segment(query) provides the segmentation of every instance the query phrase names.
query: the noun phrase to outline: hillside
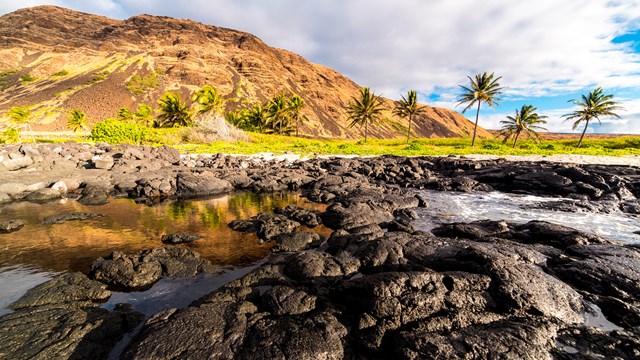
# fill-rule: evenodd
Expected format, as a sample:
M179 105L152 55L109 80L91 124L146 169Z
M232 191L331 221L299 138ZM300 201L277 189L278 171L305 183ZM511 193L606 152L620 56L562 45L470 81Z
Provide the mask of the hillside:
M33 130L64 130L68 110L76 108L85 111L93 122L113 116L120 107L136 108L142 102L153 105L166 90L179 91L185 100L190 93L206 84L216 87L227 99L227 111L256 102L262 102L278 93L298 93L305 101L308 120L300 129L302 134L317 137L352 138L361 137L361 128L347 129L348 122L344 114L344 105L358 93L359 85L329 68L308 61L288 51L270 47L251 34L180 19L141 15L122 21L51 6L41 6L20 10L0 17L0 114L14 106L30 106L37 121ZM417 120L413 129L420 137L446 137L471 135L473 124L455 112L447 109L428 107L427 114ZM374 137L387 138L402 136L408 123L394 119L389 111L380 125L371 132ZM145 80L146 85L131 86L133 77ZM485 137L491 136L481 128L479 135ZM391 100L385 100L387 107L393 106Z

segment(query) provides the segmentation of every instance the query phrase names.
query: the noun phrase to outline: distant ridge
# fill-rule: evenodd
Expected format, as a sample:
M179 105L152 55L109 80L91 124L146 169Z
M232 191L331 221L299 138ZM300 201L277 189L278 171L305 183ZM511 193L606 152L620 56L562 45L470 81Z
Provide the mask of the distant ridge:
M142 102L155 106L158 98L166 91L179 91L186 100L191 92L206 84L216 87L227 99L228 111L251 103L262 102L278 93L298 93L304 100L309 121L301 126L301 133L307 136L337 138L358 138L362 136L360 127L347 128L348 122L344 114L344 105L358 93L359 85L329 68L309 62L300 56L285 50L270 47L249 33L202 24L194 21L147 15L135 16L123 21L52 6L40 6L20 10L0 17L0 114L13 106L30 106L39 124L34 124L34 130L65 130L66 111L75 108L85 111L94 122L114 115L120 107L136 108ZM415 120L412 130L420 137L441 137L470 136L474 125L458 113L444 108L428 107L426 114ZM395 138L405 135L407 122L399 120L387 112L379 125L369 131L371 136L379 138ZM130 79L136 75L141 78L156 78L157 85L134 93L127 88ZM492 136L483 129L479 129L480 137ZM392 106L391 100L384 100L388 108Z

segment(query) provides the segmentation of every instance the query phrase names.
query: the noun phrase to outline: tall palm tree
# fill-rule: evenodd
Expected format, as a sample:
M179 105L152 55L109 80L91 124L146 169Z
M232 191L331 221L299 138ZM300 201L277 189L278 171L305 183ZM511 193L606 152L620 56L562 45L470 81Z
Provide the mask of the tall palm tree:
M612 100L613 96L612 94L605 95L602 88L598 87L586 96L582 95L582 100L568 100L580 108L571 113L563 115L566 121L571 120L575 120L571 128L575 130L580 123L584 121L586 123L576 148L581 146L582 141L591 120L596 119L600 124L600 117L609 116L620 118L620 117L615 111L620 110L624 110L619 104L619 103Z
M547 131L547 129L541 126L541 124L546 124L546 120L547 116L539 115L536 108L531 105L523 105L520 110L516 109L514 116L507 116L508 119L500 122L503 126L498 136L504 136L504 144L513 136L513 148L515 148L518 139L521 133L523 132L537 142L541 139L537 131Z
M417 92L414 90L409 90L407 96L402 95L402 99L395 103L395 107L393 113L397 116L401 118L408 118L409 124L408 123L407 140L407 144L409 141L411 128L412 118L417 115L424 114L426 107L419 105L417 101Z
M142 124L146 126L150 126L153 122L153 109L148 104L144 103L140 103L136 111L133 115L134 118L137 123Z
M471 85L468 87L460 85L462 92L458 98L458 105L467 104L467 105L462 112L463 114L469 109L477 103L477 110L472 141L471 147L474 147L477 130L478 121L481 104L484 103L493 109L496 104L503 89L498 82L502 77L494 78L494 72L488 75L486 71L482 74L477 74L474 79L468 76Z
M371 92L369 87L364 87L360 89L360 98L352 97L352 101L347 106L347 113L348 119L352 121L348 127L351 127L357 124L365 126L364 142L366 145L368 132L368 124L375 122L381 117L382 112L384 109L380 97Z
M171 92L167 92L158 100L159 112L158 118L160 126L172 127L177 125L180 126L188 126L191 124L192 116L187 105L182 102L178 94Z
M30 125L32 121L32 115L28 107L21 107L15 106L10 109L7 114L9 117L12 124L19 128L25 128L31 132L33 131Z
M298 137L299 131L299 124L309 119L303 114L301 112L305 104L303 99L298 95L294 94L289 100L289 110L291 119L295 121L296 127L296 132L295 136Z
M289 109L286 97L282 94L278 94L269 101L266 106L268 114L268 116L271 120L271 124L274 129L278 128L278 133L282 136L283 125L288 126L288 119L289 121L288 113Z
M204 85L201 89L195 92L192 96L192 101L198 104L197 114L202 114L213 110L215 114L218 114L221 110L224 104L224 100L219 94L216 88L209 85Z
M133 119L133 115L130 109L126 107L121 107L117 112L117 116L118 120L125 121L129 121Z
M86 114L80 110L74 109L69 113L67 125L74 133L81 129L88 130L87 124L88 120Z

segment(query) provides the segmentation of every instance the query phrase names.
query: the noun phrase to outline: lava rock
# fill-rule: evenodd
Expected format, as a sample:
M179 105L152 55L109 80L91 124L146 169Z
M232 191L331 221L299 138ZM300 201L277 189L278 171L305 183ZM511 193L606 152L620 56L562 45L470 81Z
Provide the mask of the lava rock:
M200 174L192 173L179 173L176 179L176 195L181 199L205 196L215 195L229 192L233 190L233 186L227 181L220 179L208 172L205 172Z
M167 244L174 244L191 243L204 237L200 235L189 234L177 233L175 234L167 234L162 237L161 242Z
M17 231L21 229L26 223L24 220L16 219L14 220L0 221L0 234L5 234Z
M102 217L104 217L105 214L81 212L76 213L58 214L48 216L43 219L42 224L61 224L67 221L87 220Z

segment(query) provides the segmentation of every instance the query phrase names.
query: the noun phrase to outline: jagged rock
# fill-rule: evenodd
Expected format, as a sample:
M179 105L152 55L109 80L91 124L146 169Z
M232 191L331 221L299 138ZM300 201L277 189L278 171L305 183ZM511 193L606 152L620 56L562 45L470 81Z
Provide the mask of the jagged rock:
M67 273L56 277L31 289L17 301L10 305L10 308L14 310L45 305L57 305L75 302L88 302L105 301L111 296L111 292L106 289L106 285L90 279L85 275L81 273Z
M77 213L59 214L48 216L43 219L42 224L61 224L67 221L86 220L93 219L104 216L104 214L94 213L88 213Z
M23 220L17 219L14 220L0 221L0 234L4 234L14 232L19 230L27 223Z
M62 198L62 194L57 190L50 188L45 188L33 192L26 196L25 200L33 202L45 202L54 200Z
M277 214L281 214L284 215L291 220L298 222L308 227L312 228L321 224L321 220L318 212L300 207L293 204L283 208L276 208L274 212Z
M286 217L281 215L266 214L262 213L254 218L257 224L257 234L260 239L270 241L279 235L285 233L290 233L296 230L300 225L300 223L287 219Z
M97 259L91 266L90 276L94 279L113 286L128 288L142 288L150 286L164 276L192 276L202 272L207 273L215 272L216 268L208 261L200 259L199 255L190 250L180 248L173 246L166 246L143 251L130 255L115 251L109 256Z
M209 172L205 172L201 174L189 173L179 173L176 179L176 195L180 198L190 198L203 196L215 195L230 192L234 187L227 181L218 178Z
M281 285L275 285L264 294L263 301L269 312L275 315L293 315L305 313L315 309L317 297L312 295L310 295L303 291L294 289L290 287Z
M274 238L275 245L272 249L272 251L277 252L291 252L300 251L306 249L310 247L314 244L319 245L321 238L319 234L315 233L308 233L295 232L291 233L284 233L279 235Z
M161 238L162 243L169 244L175 244L190 243L197 240L198 240L204 237L200 235L188 234L177 233L175 234L169 234L165 235Z

